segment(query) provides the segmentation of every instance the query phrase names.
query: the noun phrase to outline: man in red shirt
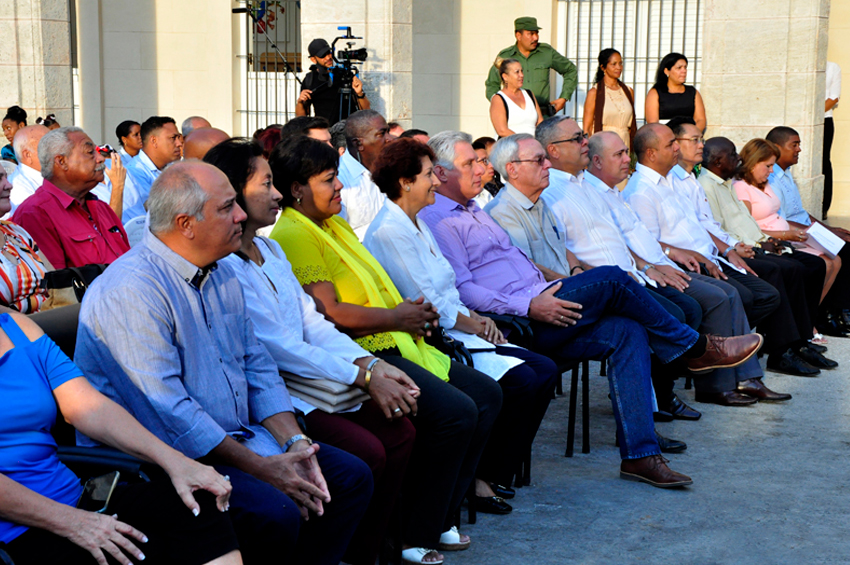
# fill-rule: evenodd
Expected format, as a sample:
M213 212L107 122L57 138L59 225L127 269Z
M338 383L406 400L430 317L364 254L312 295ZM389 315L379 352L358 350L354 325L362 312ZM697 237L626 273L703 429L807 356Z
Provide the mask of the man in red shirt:
M104 179L104 159L86 133L79 127L62 127L45 135L39 143L38 152L44 184L17 208L12 220L30 233L41 250L55 269L80 266L93 263L111 263L130 248L126 234L120 221L107 203L101 201L89 191Z

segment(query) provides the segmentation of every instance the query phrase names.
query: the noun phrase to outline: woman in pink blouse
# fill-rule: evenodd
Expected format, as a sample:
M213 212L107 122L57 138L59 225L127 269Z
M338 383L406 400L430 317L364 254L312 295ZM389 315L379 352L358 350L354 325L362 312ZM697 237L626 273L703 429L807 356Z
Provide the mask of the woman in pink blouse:
M780 148L768 140L757 138L749 141L742 149L740 155L742 162L739 168L738 179L733 185L738 197L745 205L764 233L772 238L796 243L795 247L801 251L819 256L826 264L826 275L821 296L821 302L832 285L841 266L840 258L829 259L813 248L800 244L808 239L806 231L800 228L791 226L779 213L781 202L768 183L768 178L780 153Z
M47 298L47 291L40 286L44 273L53 269L40 252L32 238L23 228L9 221L0 221L0 237L2 237L2 249L0 249L0 305L6 306L26 314L36 312ZM10 193L13 185L8 181L5 169L0 166L0 218L11 210Z

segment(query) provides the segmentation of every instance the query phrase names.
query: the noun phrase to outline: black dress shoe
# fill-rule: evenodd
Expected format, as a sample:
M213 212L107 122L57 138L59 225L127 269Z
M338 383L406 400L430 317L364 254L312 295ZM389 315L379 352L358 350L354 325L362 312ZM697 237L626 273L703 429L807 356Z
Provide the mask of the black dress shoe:
M798 356L812 366L821 369L833 369L839 366L836 361L827 358L821 354L807 346L804 346L797 351Z
M671 402L665 409L667 411L672 415L673 419L695 421L700 419L702 414L698 411L685 404L676 394L673 394Z
M807 347L821 354L825 354L828 350L829 349L825 346L820 344L816 344L811 342L807 342Z
M796 376L801 376L812 377L820 374L820 370L814 367L805 361L790 348L780 355L776 354L771 354L768 359L766 366L771 371Z
M723 406L736 407L749 405L757 403L757 399L735 391L724 391L726 392L703 393L697 392L695 398L697 402L717 404Z
M655 430L655 433L660 449L662 453L681 453L687 449L687 444L681 441L664 437Z
M737 387L737 391L748 396L758 399L760 401L786 401L792 398L792 394L781 393L777 393L766 387L761 378L753 378L738 383Z
M669 412L664 410L659 409L659 411L653 412L653 418L654 422L672 422L674 419L673 415Z
M516 496L516 491L512 488L493 483L490 483L490 487L497 496L502 498L506 500L512 499Z
M500 515L505 515L512 512L512 507L502 498L498 496L484 497L473 495L470 499L470 503L473 504L477 512Z

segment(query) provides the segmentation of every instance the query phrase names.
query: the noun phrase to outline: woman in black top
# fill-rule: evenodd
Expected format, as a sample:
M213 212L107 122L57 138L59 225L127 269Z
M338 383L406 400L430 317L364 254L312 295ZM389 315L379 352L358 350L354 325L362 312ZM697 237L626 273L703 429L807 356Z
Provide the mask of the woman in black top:
M701 95L695 87L684 84L687 76L688 59L683 55L678 53L670 53L661 60L657 71L655 84L648 92L645 101L645 111L646 123L666 122L675 117L691 117L699 129L704 132L707 124L704 105Z

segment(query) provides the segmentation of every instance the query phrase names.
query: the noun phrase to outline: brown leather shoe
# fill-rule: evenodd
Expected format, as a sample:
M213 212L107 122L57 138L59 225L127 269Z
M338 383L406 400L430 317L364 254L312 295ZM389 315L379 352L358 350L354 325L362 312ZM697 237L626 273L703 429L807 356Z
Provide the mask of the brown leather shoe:
M757 403L758 399L747 395L737 391L724 391L726 392L706 393L696 392L695 399L697 402L717 404L723 406L730 406L732 407L749 405Z
M746 361L757 352L763 343L763 338L759 333L726 338L706 333L707 343L705 353L701 356L687 361L687 368L693 372L703 372L721 368L729 368L738 366Z
M672 470L667 465L667 460L660 455L655 455L636 459L622 459L620 474L621 478L628 480L647 483L658 488L670 488L683 487L694 483L690 477Z
M786 401L792 398L792 394L782 393L778 393L771 390L765 386L761 378L753 378L738 383L737 388L737 392L757 399L760 401Z

